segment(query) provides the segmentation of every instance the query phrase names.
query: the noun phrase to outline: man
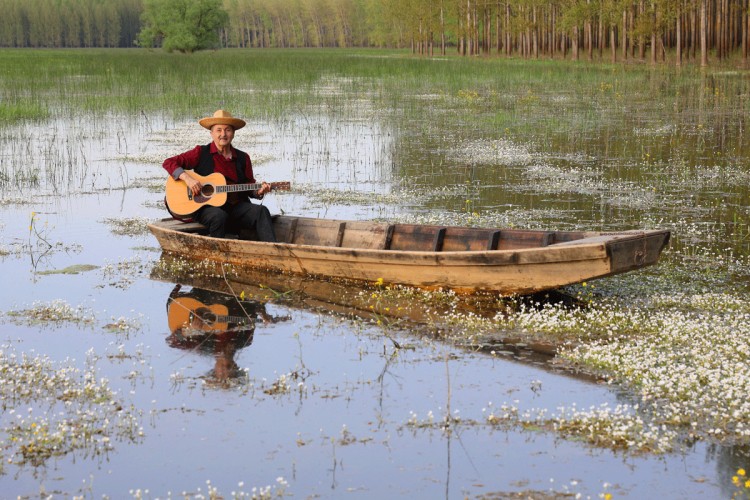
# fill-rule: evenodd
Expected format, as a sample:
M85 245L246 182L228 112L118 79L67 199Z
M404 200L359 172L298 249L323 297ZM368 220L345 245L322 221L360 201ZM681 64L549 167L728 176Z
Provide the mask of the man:
M234 117L228 111L218 110L212 116L199 120L199 124L210 131L212 142L204 146L198 146L182 154L166 159L163 164L164 169L176 180L183 180L194 195L199 195L202 185L190 170L203 177L215 172L221 173L229 184L256 183L249 154L232 147L235 131L245 126L245 121ZM242 229L254 229L259 241L276 242L270 211L265 206L252 203L240 192L228 193L227 203L220 207L205 205L192 215L193 219L207 227L211 237L224 237L227 231L227 226L238 232ZM251 193L249 197L261 200L272 187L264 181L261 188Z

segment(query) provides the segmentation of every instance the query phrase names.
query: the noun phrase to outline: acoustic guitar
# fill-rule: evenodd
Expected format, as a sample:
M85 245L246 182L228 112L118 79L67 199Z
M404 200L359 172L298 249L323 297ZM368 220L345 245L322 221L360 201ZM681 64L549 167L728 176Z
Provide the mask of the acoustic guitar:
M227 184L224 176L219 173L213 173L207 176L201 176L191 172L192 176L200 182L202 186L200 193L195 195L185 182L168 176L166 186L166 199L167 209L173 214L180 216L189 216L206 204L217 207L224 205L227 200L227 193L258 190L262 187L262 183ZM290 182L271 182L270 185L272 190L290 190Z

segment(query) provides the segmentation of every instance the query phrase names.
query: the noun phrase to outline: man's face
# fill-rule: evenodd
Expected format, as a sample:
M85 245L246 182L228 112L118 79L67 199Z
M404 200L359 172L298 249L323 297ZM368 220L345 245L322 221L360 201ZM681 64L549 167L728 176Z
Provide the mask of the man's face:
M230 145L233 139L234 135L234 128L230 125L226 125L218 124L211 127L211 136L216 145L221 149Z

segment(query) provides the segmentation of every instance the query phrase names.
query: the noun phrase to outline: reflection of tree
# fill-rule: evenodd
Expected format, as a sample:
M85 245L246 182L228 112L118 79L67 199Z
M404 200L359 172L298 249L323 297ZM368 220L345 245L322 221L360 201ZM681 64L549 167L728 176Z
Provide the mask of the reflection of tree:
M205 377L208 383L223 386L242 381L245 372L239 368L234 359L236 352L252 344L257 320L268 322L288 319L288 317L273 318L267 313L264 304L255 301L241 300L235 297L198 288L193 288L186 292L182 291L182 286L177 284L167 300L167 311L170 334L167 338L168 346L213 356L215 360L214 368L207 373Z

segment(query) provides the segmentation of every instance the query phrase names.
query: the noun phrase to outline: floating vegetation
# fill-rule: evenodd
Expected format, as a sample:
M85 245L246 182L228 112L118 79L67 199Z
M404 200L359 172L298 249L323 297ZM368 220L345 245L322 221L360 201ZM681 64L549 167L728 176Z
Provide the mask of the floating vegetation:
M414 194L390 193L367 192L354 190L342 190L326 188L321 188L305 185L297 185L294 190L303 192L310 197L310 202L312 206L325 206L334 204L341 205L363 205L386 204L390 205L403 204L410 204L417 203L418 197Z
M228 264L221 264L211 260L206 259L197 261L186 258L182 255L173 255L164 255L153 265L152 274L157 278L161 276L165 277L182 276L187 279L196 277L217 278L228 278L234 276L234 269L232 265Z
M510 166L529 165L539 161L540 155L534 153L525 145L515 143L507 139L499 139L495 140L475 140L464 143L448 152L449 157L459 163L468 164L506 165Z
M99 268L99 266L87 264L75 264L77 265L72 265L65 268L56 270L39 271L35 274L40 275L65 274L69 275L74 274L78 274L93 270Z
M31 308L19 310L14 310L7 313L7 316L15 323L24 325L45 326L61 326L67 323L72 323L81 326L92 326L95 322L95 317L90 311L80 306L73 307L61 298L48 303L34 303Z
M0 420L0 433L5 444L0 452L3 463L8 464L41 466L50 458L80 451L89 456L105 455L112 450L116 440L137 441L144 434L139 424L140 414L135 408L126 406L109 387L106 378L99 378L93 353L88 352L86 368L82 370L66 364L56 364L44 355L17 354L10 346L1 346L0 351L0 389L3 411ZM49 408L40 415L36 414L29 405L38 405Z
M483 420L461 418L457 410L438 419L431 410L422 419L412 410L405 426L414 430L428 429L451 432L462 427L478 427L485 426L505 430L516 429L537 432L553 432L562 437L585 442L591 446L634 454L663 454L673 451L678 439L679 431L671 426L666 426L656 420L648 422L638 413L638 406L619 405L613 409L606 404L584 410L560 407L553 415L545 409L520 410L517 404L504 403L497 408L490 403L483 410Z
M28 198L14 197L9 197L0 199L0 206L8 206L12 205L14 206L31 205L35 203L33 199Z
M137 188L145 189L152 193L163 193L165 188L165 177L152 177L150 178L140 178L136 179L129 184L125 189Z
M137 277L142 276L151 270L153 263L152 261L139 255L135 255L120 260L115 263L106 263L101 269L102 276L107 286L111 286L123 289L127 288L134 283Z
M142 327L142 315L135 318L128 318L121 316L117 318L112 318L110 322L104 325L103 329L114 333L131 332L140 330Z
M747 370L750 354L750 314L741 298L717 294L703 297L685 296L667 299L681 304L679 308L657 308L649 310L623 311L597 303L580 314L579 320L562 313L561 318L578 323L578 327L597 332L600 339L562 349L559 356L567 362L606 374L607 380L631 388L657 421L668 423L684 430L692 437L744 444L750 443L750 402L738 395L750 393L750 376ZM653 305L663 303L663 299L656 297Z
M102 221L110 226L113 233L119 235L133 236L144 235L149 233L147 226L151 221L150 219L143 217L133 217L131 218L106 218Z
M282 477L277 477L274 484L261 487L252 487L249 492L244 491L245 486L245 482L239 482L236 489L229 494L223 493L208 480L206 482L206 491L204 492L200 487L193 491L182 491L179 496L185 499L206 500L216 500L226 498L231 498L234 500L266 500L281 499L289 496L287 490L290 484ZM132 489L128 492L134 500L142 500L152 498L152 492L146 489ZM172 498L170 492L165 498Z
M267 387L263 389L263 393L270 395L278 395L287 394L291 391L291 387L290 380L292 378L292 374L282 374Z

